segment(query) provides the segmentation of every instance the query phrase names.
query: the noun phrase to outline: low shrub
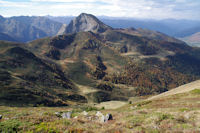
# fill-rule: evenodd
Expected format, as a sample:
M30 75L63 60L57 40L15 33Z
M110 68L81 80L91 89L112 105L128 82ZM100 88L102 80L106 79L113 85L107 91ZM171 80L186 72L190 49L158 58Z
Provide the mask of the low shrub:
M192 94L196 94L200 95L200 89L195 89L191 91Z
M175 119L174 118L171 114L159 114L157 121L156 119L156 124L160 124L163 120L171 119Z
M1 122L0 123L0 132L3 133L11 133L20 131L20 126L23 124L19 121L15 120L9 120Z

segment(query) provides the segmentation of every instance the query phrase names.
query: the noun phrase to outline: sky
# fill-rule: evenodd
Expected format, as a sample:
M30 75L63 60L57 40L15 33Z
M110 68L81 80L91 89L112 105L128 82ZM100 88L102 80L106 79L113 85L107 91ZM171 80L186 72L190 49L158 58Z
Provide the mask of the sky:
M200 20L200 0L0 0L0 15L5 17L16 16L22 16L20 15L29 16L43 16L47 15L56 16L77 16L81 13L89 13L98 16L126 17L146 19L185 19Z

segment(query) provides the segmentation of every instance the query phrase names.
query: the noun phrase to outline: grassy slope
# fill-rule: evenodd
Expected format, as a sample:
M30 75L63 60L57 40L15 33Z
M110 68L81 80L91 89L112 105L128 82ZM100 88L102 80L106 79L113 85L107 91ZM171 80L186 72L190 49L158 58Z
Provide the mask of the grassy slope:
M164 97L173 95L177 94L184 93L194 90L198 88L200 88L200 80L199 80L192 82L178 87L171 90L155 96L149 98L148 100L158 99Z
M108 45L116 50L121 53L122 56L129 57L130 61L126 63L125 69L122 69L120 73L116 73L113 75L108 75L106 80L111 81L115 83L119 83L128 84L139 88L137 94L142 95L156 93L160 93L176 87L189 82L199 79L200 75L200 66L199 61L200 63L198 52L194 48L190 47L183 42L173 39L169 41L162 39L150 39L143 36L139 36L126 33L121 33L120 30L118 31L109 30L102 35L107 45Z
M56 108L39 107L35 108L20 108L8 107L0 106L0 112L3 116L0 126L0 131L8 131L8 127L11 131L16 130L20 132L51 132L62 132L66 131L83 132L85 131L90 132L109 132L107 133L116 132L124 133L149 132L199 132L200 112L199 108L200 106L199 99L200 101L200 89L196 89L191 91L184 93L163 97L162 98L149 101L144 101L136 102L132 104L128 104L121 108L112 110L111 109L101 110L102 114L111 113L113 116L114 120L112 120L107 123L101 123L97 121L93 121L88 118L81 113L85 110L89 110L89 115L93 120L96 112L95 108L80 107ZM66 112L70 110L73 111L71 119L61 119L54 114L54 112ZM77 118L74 117L77 116Z

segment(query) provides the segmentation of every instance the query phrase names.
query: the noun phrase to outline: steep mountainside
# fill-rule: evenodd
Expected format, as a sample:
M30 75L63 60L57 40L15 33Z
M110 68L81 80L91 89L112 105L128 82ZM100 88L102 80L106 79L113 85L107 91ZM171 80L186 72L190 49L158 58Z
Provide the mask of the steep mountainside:
M118 99L124 100L125 98L127 101L127 90L119 90L119 87L115 86L111 84L108 84L102 80L108 73L113 73L122 69L126 62L126 58L122 57L119 53L115 52L113 49L106 45L100 40L97 37L95 33L89 32L79 32L77 33L57 36L57 37L36 40L32 42L27 45L29 49L45 59L49 59L58 64L63 70L65 74L77 84L82 86L86 86L86 88L91 88L91 92L84 94L86 97L92 101L100 102L103 101ZM81 86L80 93L83 91ZM120 92L122 94L116 94Z
M129 29L119 29L119 31L124 33L136 36L143 37L147 37L147 38L156 40L165 41L179 43L184 43L182 42L181 41L177 39L166 35L160 32L150 30L146 29L140 29L142 28L137 29L131 28L127 28Z
M43 31L49 36L51 36L56 35L56 34L60 28L62 24L51 20L45 17L36 16L30 17L24 16L20 16L18 17L13 17L9 18L20 22L25 24L33 26Z
M5 18L1 17L0 20L0 26L1 32L7 34L16 40L20 42L25 42L48 36L52 36L57 34L58 30L61 28L62 24L57 22L55 22L45 17L32 17L24 16L20 16L18 17Z
M39 105L52 106L58 106L67 105L67 100L73 100L71 97L75 95L79 96L80 102L82 101L86 102L87 100L82 96L77 95L77 88L68 78L64 76L62 70L54 63L50 61L41 59L36 56L31 52L24 48L24 45L15 43L0 41L0 57L1 55L0 64L0 105L9 105L22 106L26 105L35 106Z
M184 43L180 41L176 42L170 42L163 40L158 39L158 40L152 39L154 40L144 37L140 37L122 33L121 32L112 30L107 32L103 33L102 37L107 44L108 45L116 50L121 53L122 56L129 58L129 62L125 66L120 72L113 75L108 74L105 78L105 80L111 81L114 83L128 84L137 87L136 92L137 94L142 95L158 92L159 93L191 81L199 77L200 72L199 65L200 67L199 59L195 55L190 53L198 53L198 52Z
M62 35L64 33L67 26L66 24L63 24L59 31L58 31L57 35Z
M2 33L0 33L0 40L11 41L17 41L15 39L6 34Z

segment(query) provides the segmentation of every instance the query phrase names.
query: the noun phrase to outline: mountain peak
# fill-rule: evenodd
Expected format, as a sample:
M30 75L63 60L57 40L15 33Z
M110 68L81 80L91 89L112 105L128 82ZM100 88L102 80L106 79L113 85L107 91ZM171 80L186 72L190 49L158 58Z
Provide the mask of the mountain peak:
M0 15L0 20L3 20L4 18L4 17Z
M87 15L88 16L92 14L83 13L82 13L78 16L83 16ZM94 15L92 15L92 16L93 16Z
M81 13L79 16L72 20L66 28L64 33L74 33L84 31L102 32L106 31L108 29L113 29L102 22L97 18L94 15L85 13Z

